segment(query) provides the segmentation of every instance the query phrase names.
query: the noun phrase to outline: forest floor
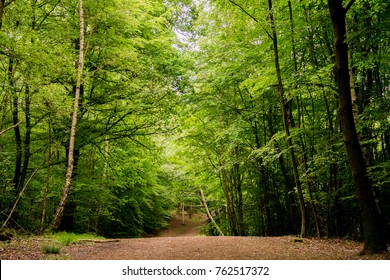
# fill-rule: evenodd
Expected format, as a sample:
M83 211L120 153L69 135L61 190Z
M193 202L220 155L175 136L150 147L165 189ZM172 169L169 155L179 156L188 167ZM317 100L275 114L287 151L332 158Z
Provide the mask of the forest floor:
M195 215L190 219L186 216L183 224L180 216L176 216L171 220L169 228L163 231L154 237L129 239L106 240L102 242L84 242L62 247L59 254L43 254L40 248L47 241L37 237L14 240L7 244L0 242L0 260L10 259L14 260L21 259L31 260L36 259L61 259L84 260L210 260L214 259L223 260L254 260L258 259L267 260L350 260L358 259L379 260L390 260L390 254L358 255L363 246L360 242L342 239L324 239L306 238L301 241L293 236L269 237L208 237L200 235L199 226L205 222L205 216Z

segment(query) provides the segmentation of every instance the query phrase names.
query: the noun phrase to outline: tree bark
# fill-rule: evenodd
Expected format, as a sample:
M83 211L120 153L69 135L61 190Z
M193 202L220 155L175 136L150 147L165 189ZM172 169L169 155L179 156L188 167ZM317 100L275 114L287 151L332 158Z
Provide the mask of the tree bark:
M294 179L297 190L301 216L301 227L300 236L302 237L306 235L306 213L305 204L303 196L301 184L300 182L298 168L295 153L293 146L292 140L290 136L290 125L293 123L289 119L288 114L289 110L284 96L284 89L281 74L279 59L279 55L277 37L274 18L273 13L273 9L272 0L268 0L269 12L269 19L272 31L272 35L274 54L275 67L276 71L277 79L278 83L277 88L279 100L282 110L282 115L284 127L286 135L286 139L289 151L292 169L293 169Z
M84 65L84 20L83 1L79 0L79 15L80 27L79 50L79 56L77 64L77 76L75 94L71 128L70 137L68 157L68 165L66 175L65 183L59 205L57 208L52 228L55 230L59 227L63 216L65 207L67 200L72 177L72 173L74 165L74 156L75 138L78 116L80 92L82 82L82 78Z
M245 228L244 217L243 204L242 183L243 178L240 172L240 168L238 163L235 163L233 167L233 180L235 188L235 190L237 198L237 211L238 219L237 224L238 228L238 232L240 236L245 236Z
M41 224L41 232L42 230L43 232L45 223L47 207L47 198L50 184L51 174L52 151L53 134L52 133L52 120L51 115L49 115L48 128L48 137L49 143L47 159L47 171L45 181L45 185L43 203L42 211Z
M14 128L22 123L22 121L19 121L18 123L1 131L0 132L0 136L9 130L14 129Z
M185 225L185 204L183 200L181 203L181 212L182 220L181 224L184 225Z
M3 20L4 11L5 5L5 0L0 0L0 29L1 31Z
M23 163L21 171L19 186L23 186L26 178L31 154L30 148L31 138L31 133L32 129L31 122L30 108L31 102L30 89L28 85L26 85L25 96L25 129L26 127L24 138L23 149L24 147L23 158Z
M208 208L207 203L205 198L204 193L201 187L200 188L200 192L202 200L204 206L208 217L217 230L220 235L223 236L225 235L223 233L213 218Z
M19 193L15 202L9 214L3 224L1 228L0 229L1 230L5 227L15 210L18 203L27 187L37 171L40 169L40 165L38 168L34 170L34 171L30 176L26 183Z
M236 220L233 201L232 196L231 188L230 190L230 185L228 181L227 172L225 168L226 167L223 167L221 173L222 179L223 189L225 196L227 209L230 226L232 235L237 236L238 234L237 228L236 225Z
M297 54L296 56L295 38L294 23L293 17L293 13L291 1L288 1L290 19L292 42L292 48L294 69L296 75L298 71ZM319 238L321 237L317 215L316 207L314 203L312 191L312 187L311 180L306 177L306 182L309 195L309 201L312 211L312 213L315 224L317 236ZM306 174L308 170L307 162L306 149L304 141L302 136L300 133L299 140L299 146L302 148L298 156L298 160L300 163L302 170L302 174ZM301 117L300 100L298 95L296 98L297 105L298 119L298 128L301 129Z
M19 100L17 96L13 96L13 115L14 131L16 147L16 154L15 167L14 174L13 183L16 189L19 189L22 163L22 145L21 134L20 129L18 125L15 124L19 123L19 120L18 116L19 114Z
M349 66L348 59L348 46L346 42L346 13L353 3L353 0L348 5L346 9L342 5L342 0L328 0L328 5L333 27L334 44L336 61L335 63L334 72L338 89L339 99L339 113L344 143L347 151L348 158L352 173L362 220L364 233L365 243L362 253L374 253L387 251L387 246L385 236L377 206L374 197L372 189L372 184L367 175L366 167L356 129L353 115L351 95Z
M107 178L108 170L108 164L109 152L110 144L108 136L105 136L104 145L104 163L103 174L103 178Z
M233 181L228 178L228 172L226 169L226 167L224 158L225 154L225 149L223 144L221 147L221 160L220 164L222 167L220 175L221 177L221 181L226 201L227 212L231 231L231 235L238 236L238 233L236 223L236 215L234 206L233 191L233 186L232 182ZM222 130L223 127L223 117L221 113L220 116L219 123Z
M20 128L17 124L19 123L19 99L17 93L14 88L15 83L14 80L15 63L13 57L12 59L12 55L9 60L8 69L7 71L8 81L10 88L12 99L12 106L13 104L12 112L16 149L15 165L13 183L16 189L19 190L22 162L22 142Z
M5 1L7 0L0 0L0 30L2 29L3 19L4 13L4 9L9 5L15 1L16 0L10 0L7 4Z

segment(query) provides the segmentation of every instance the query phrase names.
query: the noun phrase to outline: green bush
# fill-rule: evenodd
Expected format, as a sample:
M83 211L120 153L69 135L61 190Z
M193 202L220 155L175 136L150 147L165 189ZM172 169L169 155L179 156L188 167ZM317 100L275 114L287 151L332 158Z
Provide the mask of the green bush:
M76 243L83 239L100 239L103 237L99 237L92 234L79 234L64 232L58 232L48 237L55 240L65 246L67 246L73 243Z
M52 244L43 244L41 248L43 253L48 254L58 254L60 251L60 247L56 246Z

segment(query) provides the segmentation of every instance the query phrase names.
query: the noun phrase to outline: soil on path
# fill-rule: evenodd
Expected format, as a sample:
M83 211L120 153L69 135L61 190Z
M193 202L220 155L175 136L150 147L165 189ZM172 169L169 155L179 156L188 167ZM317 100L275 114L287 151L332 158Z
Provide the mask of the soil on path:
M380 254L359 256L359 251L364 247L362 243L349 240L331 239L305 239L300 243L294 236L270 237L208 237L200 235L199 227L205 220L205 216L195 215L191 220L187 217L183 226L180 216L176 216L172 220L168 229L162 232L155 237L145 238L110 240L103 243L81 243L63 247L60 255L45 255L39 250L43 242L36 239L13 242L5 246L0 246L0 259L62 259L85 260L246 260L260 259L265 260L334 260L357 259L390 259L388 254Z
M160 232L156 237L182 237L199 236L201 233L201 226L207 221L207 216L200 214L195 214L191 215L191 219L185 212L185 215L177 214L173 216L169 224L168 228Z

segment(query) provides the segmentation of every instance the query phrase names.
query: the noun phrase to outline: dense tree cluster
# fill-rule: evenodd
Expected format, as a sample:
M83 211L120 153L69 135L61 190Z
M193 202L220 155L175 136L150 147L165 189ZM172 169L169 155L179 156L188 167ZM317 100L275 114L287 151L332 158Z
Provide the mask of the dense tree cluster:
M390 205L389 164L390 143L389 94L389 4L385 1L310 1L244 1L216 0L212 1L200 1L198 17L194 23L195 41L192 54L195 58L194 93L189 96L189 114L182 137L183 155L188 154L189 173L204 189L224 233L236 235L273 235L292 234L317 236L362 238L364 230L368 232L371 226L364 226L373 219L379 229L380 250L384 249L383 235L389 224ZM335 5L340 11L337 24L346 24L346 34L337 33L332 24ZM340 47L344 48L347 60L340 76ZM352 153L361 151L364 159L358 168ZM345 126L347 104L351 107L350 114L353 126ZM351 91L345 95L345 72L351 76L346 81ZM362 212L379 212L381 218L374 214L369 218ZM360 201L368 201L371 206L361 209ZM353 147L351 135L356 127L356 140Z
M160 167L161 155L151 136L170 131L175 124L172 119L180 90L182 65L178 50L175 46L176 38L170 21L174 16L174 9L168 9L162 1L83 1L84 37L84 62L82 79L77 86L77 69L80 41L79 1L16 1L2 1L0 40L1 131L0 146L1 183L0 220L5 221L18 197L20 198L8 225L29 231L50 228L61 196L68 158L69 141L74 99L77 87L79 91L76 137L74 147L72 181L60 230L85 231L96 231L103 234L138 236L163 226L172 204L167 189L164 172Z

